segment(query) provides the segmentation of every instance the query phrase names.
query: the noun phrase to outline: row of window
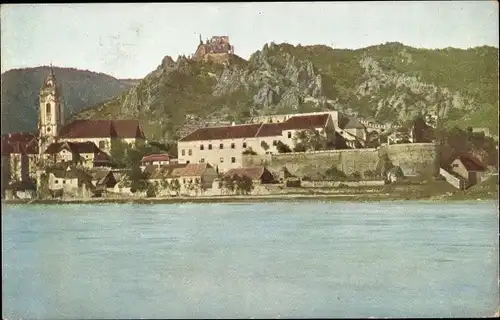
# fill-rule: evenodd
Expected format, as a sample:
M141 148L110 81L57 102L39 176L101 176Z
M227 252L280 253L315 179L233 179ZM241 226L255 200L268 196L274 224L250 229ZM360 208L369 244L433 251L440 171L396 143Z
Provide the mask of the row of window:
M231 163L235 163L236 162L236 158L235 157L231 157ZM205 163L205 158L201 158L200 161L200 163ZM224 163L224 158L222 157L220 157L220 163Z
M242 148L247 148L247 143L243 141ZM231 143L230 147L231 149L235 149L235 143ZM224 149L224 145L222 142L219 146L219 149ZM212 144L208 144L208 150L212 150ZM200 150L204 150L204 146L202 143L200 146Z
M186 150L184 149L181 150L181 155L184 156L186 155ZM247 147L247 143L245 142L243 142L242 146L245 150ZM208 144L208 150L213 150L212 144ZM190 149L188 149L188 155L191 156L192 154L192 150ZM235 149L235 143L231 143L231 149ZM221 143L219 146L219 149L223 149L224 147L225 146ZM276 146L277 144L277 140L273 140L273 146ZM200 145L200 150L204 150L204 144ZM291 133L289 133L289 137L291 137Z

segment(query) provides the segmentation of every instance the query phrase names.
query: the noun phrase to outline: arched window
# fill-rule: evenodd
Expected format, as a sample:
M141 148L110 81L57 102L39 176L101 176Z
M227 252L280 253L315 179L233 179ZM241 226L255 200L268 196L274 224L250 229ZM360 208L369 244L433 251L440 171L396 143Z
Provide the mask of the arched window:
M51 113L51 107L50 103L47 103L46 106L46 113L49 114Z
M105 140L101 140L100 142L99 140L99 148L101 149L106 148L106 142Z

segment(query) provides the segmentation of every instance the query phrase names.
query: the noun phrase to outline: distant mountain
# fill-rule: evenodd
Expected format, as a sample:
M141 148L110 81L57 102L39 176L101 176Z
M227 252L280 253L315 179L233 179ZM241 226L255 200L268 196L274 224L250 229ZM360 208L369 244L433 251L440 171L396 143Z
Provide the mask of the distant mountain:
M194 128L208 124L248 120L251 116L295 112L308 112L332 109L374 118L382 122L400 123L420 115L441 119L441 123L447 126L457 125L463 128L467 126L488 127L493 134L498 134L498 48L484 46L465 50L451 48L435 50L414 48L398 43L388 43L355 50L335 49L323 45L307 46L271 43L253 54L248 61L234 56L222 64L209 61L197 61L181 56L175 61L167 55L158 67L132 88L115 98L77 113L73 118L100 119L135 118L141 120L147 137L160 141L175 139Z
M49 73L49 67L37 67L9 70L1 75L1 130L2 134L10 132L23 131L33 131L37 130L39 103L39 90L44 80ZM67 117L89 106L103 102L117 96L137 84L140 80L128 79L120 80L105 74L70 68L62 68L54 67L54 72L62 91L62 98Z

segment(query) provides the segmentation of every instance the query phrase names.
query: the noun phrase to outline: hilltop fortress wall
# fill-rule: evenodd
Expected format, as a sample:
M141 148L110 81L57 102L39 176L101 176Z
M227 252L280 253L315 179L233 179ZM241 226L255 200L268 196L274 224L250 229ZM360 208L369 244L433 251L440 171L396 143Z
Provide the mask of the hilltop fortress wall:
M438 175L439 171L438 150L436 145L432 143L416 143L412 144L401 144L385 146L375 149L350 149L306 152L304 153L300 152L276 154L256 155L244 155L242 162L243 167L266 165L272 170L280 171L284 166L293 174L301 177L306 176L313 176L317 174L324 174L324 172L333 166L347 175L357 172L363 175L368 171L375 171L382 155L387 154L393 165L401 167L405 175L426 177Z

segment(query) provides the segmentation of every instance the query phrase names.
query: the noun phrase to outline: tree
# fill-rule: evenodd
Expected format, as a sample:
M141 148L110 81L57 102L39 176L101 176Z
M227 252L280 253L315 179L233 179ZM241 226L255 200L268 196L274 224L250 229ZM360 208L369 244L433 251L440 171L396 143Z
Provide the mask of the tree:
M149 183L147 187L146 194L147 197L156 197L157 194L159 189L159 182L155 181L154 183Z
M369 179L377 178L378 176L377 172L373 170L367 170L366 172L365 170L364 176Z
M255 151L254 152L250 146L249 148L243 151L242 154L245 155L257 155L257 153Z
M186 182L185 186L186 190L187 190L189 195L192 193L190 192L197 191L197 189L195 183L192 179L190 179Z
M177 194L175 195L179 196L181 187L180 183L178 179L174 179L171 181L170 188Z
M377 169L376 170L378 174L385 177L385 176L389 170L393 168L394 166L388 155L385 152L379 159L379 161L377 165Z
M267 151L270 147L265 141L261 141L261 147L265 150L263 151Z
M204 180L203 178L196 178L195 181L195 185L197 193L203 194L207 189L205 185Z
M130 181L130 190L133 194L137 191L144 191L148 189L149 185L148 179L148 175L144 172L142 170L139 165L140 164L132 164L130 170L127 171L127 175Z
M359 180L361 179L361 175L360 173L356 171L357 172L353 172L351 175L351 177L355 180Z
M234 178L236 186L237 193L239 194L243 194L247 195L253 191L254 187L252 179L246 175L241 175L243 176L236 175Z
M112 139L110 154L112 162L116 167L121 168L125 168L129 166L130 162L128 158L130 147L129 145L120 139Z
M333 165L328 169L326 170L325 174L328 178L336 180L342 181L346 179L346 177L345 173L341 171L334 165Z
M160 185L163 190L168 192L170 189L170 184L167 178L165 177L167 176L163 176L161 180Z
M293 149L298 150L311 151L324 150L326 149L327 141L326 137L316 130L314 129L303 130L297 131L293 139L294 140L295 148Z
M235 184L234 178L228 175L225 175L223 178L223 188L227 190L228 192L233 193L234 193L236 185Z
M292 152L291 148L287 145L282 142L283 141L278 141L276 145L276 149L277 149L279 153L288 153Z

